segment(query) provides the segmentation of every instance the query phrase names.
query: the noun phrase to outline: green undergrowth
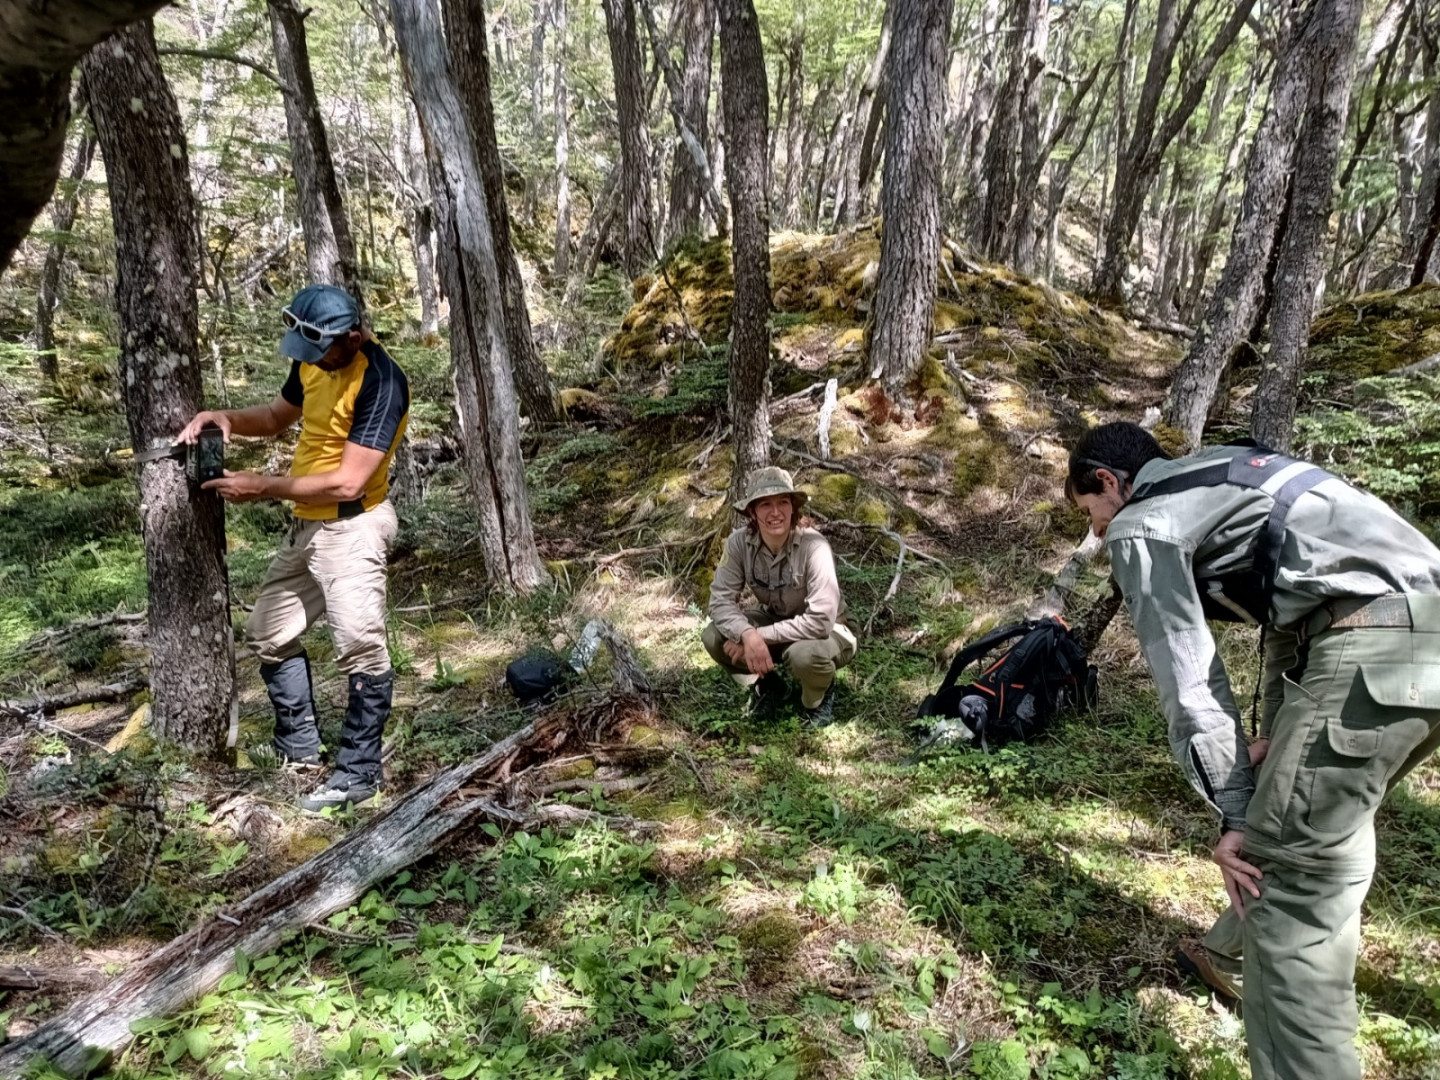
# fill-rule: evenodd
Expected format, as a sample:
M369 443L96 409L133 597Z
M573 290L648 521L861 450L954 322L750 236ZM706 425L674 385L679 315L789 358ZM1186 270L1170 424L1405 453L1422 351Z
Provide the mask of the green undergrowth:
M642 833L580 827L470 833L264 956L237 956L236 971L179 1016L144 1020L109 1076L140 1077L744 1078L1237 1078L1245 1075L1242 1026L1172 968L1176 939L1203 931L1225 901L1209 855L1215 828L1169 758L1164 722L1122 613L1099 647L1103 704L1028 747L935 752L908 768L914 709L959 643L1020 615L1085 528L1057 496L1063 434L1090 418L1081 410L1139 401L1173 355L1076 302L997 268L945 269L937 325L957 350L925 365L916 408L904 415L872 388L842 384L831 431L834 469L816 466L784 448L815 455L815 400L776 421L777 461L795 469L836 551L841 585L864 640L837 683L837 726L807 732L792 702L763 722L699 644L731 466L724 426L727 251L715 244L681 248L665 281L640 282L638 303L603 275L586 299L591 336L551 357L573 411L568 424L526 427L524 446L536 536L556 587L508 600L488 587L461 464L447 460L428 475L423 499L404 509L390 574L389 650L398 677L387 800L447 765L469 760L529 719L503 688L504 665L524 652L567 649L587 619L602 613L630 639L654 681L659 711L631 729L649 784L608 798L596 787L557 795L585 809L654 822ZM266 759L271 713L252 661L241 658L241 756L235 769L188 760L139 739L118 755L34 724L0 746L0 807L18 823L0 838L1 900L62 935L60 944L0 911L3 962L69 963L80 948L118 968L299 864L369 819L369 811L305 819L292 802L311 781ZM107 458L79 405L57 399L39 411L63 452L8 464L0 492L0 645L10 694L106 676L144 659L121 631L104 627L49 648L24 648L38 631L145 603L137 508L126 465ZM1387 1079L1432 1076L1439 1060L1440 769L1425 767L1380 814L1381 871L1367 907L1359 976L1366 1075ZM777 397L855 367L878 236L865 227L838 238L775 237ZM1309 452L1421 515L1430 512L1434 384L1419 379L1338 393L1316 383L1300 432ZM217 322L229 401L265 400L280 380L264 313L234 312ZM416 437L449 433L444 343L407 340L397 315L388 342L411 376ZM283 514L257 503L227 511L232 585L247 603L284 532ZM346 696L322 628L308 635L323 737L337 743ZM0 1027L15 1035L64 1006L63 997L11 992L0 1000ZM1241 701L1255 682L1255 633L1227 628L1217 640ZM102 743L125 721L125 707L56 718ZM647 314L657 321L623 329L596 368L597 327ZM672 284L682 292L703 349L674 325ZM896 547L885 528L940 562L907 560L896 584ZM655 354L618 355L615 341L645 344ZM261 465L263 449L235 447L236 460ZM598 763L583 759L566 778L592 777ZM557 708L582 710L590 685ZM1085 577L1079 607L1104 586Z

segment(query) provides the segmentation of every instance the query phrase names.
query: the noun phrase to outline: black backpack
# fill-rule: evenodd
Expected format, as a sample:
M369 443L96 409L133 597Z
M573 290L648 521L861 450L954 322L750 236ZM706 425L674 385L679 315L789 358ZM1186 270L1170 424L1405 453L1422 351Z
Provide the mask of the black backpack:
M1029 741L1045 730L1057 712L1069 706L1094 707L1098 698L1098 672L1067 625L1059 618L1047 617L997 629L964 648L954 658L940 688L921 702L916 718L948 718L961 720L986 750L1014 740ZM967 668L980 661L989 661L970 683L958 682Z
M505 676L506 685L522 704L547 704L557 697L573 673L563 660L554 654L535 650L507 665Z

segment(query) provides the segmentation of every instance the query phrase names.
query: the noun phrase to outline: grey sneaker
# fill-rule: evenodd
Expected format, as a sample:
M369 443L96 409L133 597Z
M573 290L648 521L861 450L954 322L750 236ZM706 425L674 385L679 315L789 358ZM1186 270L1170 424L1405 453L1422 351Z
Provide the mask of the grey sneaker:
M364 805L374 800L379 792L374 785L362 784L352 784L347 788L340 788L328 784L300 800L299 807L307 812L318 813L328 808L344 808Z

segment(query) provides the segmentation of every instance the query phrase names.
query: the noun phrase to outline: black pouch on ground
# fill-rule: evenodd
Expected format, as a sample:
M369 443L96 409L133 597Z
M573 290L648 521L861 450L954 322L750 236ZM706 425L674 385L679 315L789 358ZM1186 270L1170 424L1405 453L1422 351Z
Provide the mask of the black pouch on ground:
M939 689L924 699L917 710L917 720L959 720L985 750L1013 741L1029 741L1044 731L1058 712L1073 705L1092 709L1098 700L1098 673L1063 619L1049 617L998 628L957 653ZM962 684L960 678L974 664L981 668L972 681Z
M554 700L574 674L571 668L556 654L544 652L530 652L507 665L505 679L506 685L522 704L544 704Z

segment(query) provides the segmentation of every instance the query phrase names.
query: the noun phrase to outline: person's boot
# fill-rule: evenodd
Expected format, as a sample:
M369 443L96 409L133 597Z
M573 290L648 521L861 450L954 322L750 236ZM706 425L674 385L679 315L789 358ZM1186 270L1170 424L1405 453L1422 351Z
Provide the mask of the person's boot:
M768 722L775 720L784 705L788 692L786 682L778 670L772 670L759 678L753 689L754 697L751 709L752 715L757 721Z
M317 812L329 807L366 804L377 795L381 782L383 731L391 710L394 672L387 671L380 674L352 674L347 677L349 688L348 704L335 771L325 785L301 801L302 810Z
M276 714L276 721L271 744L283 762L311 765L320 764L320 740L307 653L302 653L275 664L261 664L260 671Z
M801 718L806 727L816 729L828 726L834 722L833 706L835 691L835 686L833 681L827 688L821 702L813 708L807 708L802 705L801 712Z
M1178 968L1203 984L1228 1008L1235 1010L1243 1000L1241 978L1222 969L1208 948L1199 940L1188 939L1181 941L1174 954L1174 959Z

